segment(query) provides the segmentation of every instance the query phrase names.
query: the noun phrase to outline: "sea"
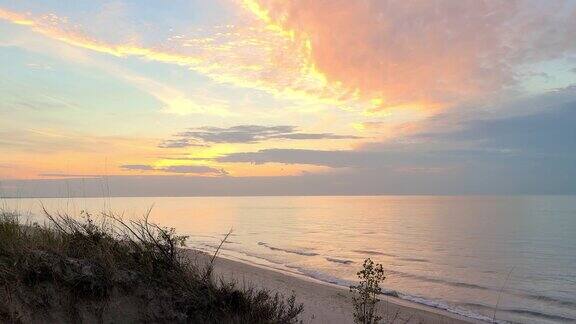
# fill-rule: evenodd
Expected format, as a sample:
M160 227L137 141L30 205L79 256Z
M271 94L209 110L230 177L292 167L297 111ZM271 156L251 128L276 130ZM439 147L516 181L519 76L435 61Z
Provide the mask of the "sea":
M50 211L78 215L84 210L97 214L103 211L113 211L127 218L140 218L150 210L151 221L176 229L178 233L189 235L188 246L212 253L227 233L231 231L220 252L221 256L297 276L346 287L356 282L356 275L366 257L382 264L386 273L383 289L385 294L488 322L533 323L576 323L576 196L291 196L286 197L148 197L4 199L1 203L6 208L18 210L32 221L43 222L42 206Z

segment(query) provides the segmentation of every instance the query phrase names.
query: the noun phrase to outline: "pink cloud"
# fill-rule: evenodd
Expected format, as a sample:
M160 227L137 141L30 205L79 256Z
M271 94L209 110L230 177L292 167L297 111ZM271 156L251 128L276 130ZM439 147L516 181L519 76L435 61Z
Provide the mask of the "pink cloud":
M310 41L312 60L317 68L330 81L342 83L346 88L357 89L364 98L383 98L382 107L435 103L443 105L465 101L495 93L516 84L517 70L522 65L560 57L569 53L576 54L576 44L573 40L576 30L576 12L573 5L564 1L514 1L504 0L482 1L473 0L453 1L393 0L389 1L375 0L356 1L342 0L320 1L293 1L263 0L258 2L273 23Z

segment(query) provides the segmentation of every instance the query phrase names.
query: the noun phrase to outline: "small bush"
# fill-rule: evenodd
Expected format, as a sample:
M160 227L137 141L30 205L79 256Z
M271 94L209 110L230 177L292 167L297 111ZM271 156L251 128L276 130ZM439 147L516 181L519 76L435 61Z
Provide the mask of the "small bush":
M350 287L350 291L354 294L352 298L354 306L354 319L355 323L368 324L378 323L382 318L377 315L377 304L379 301L378 296L383 292L379 285L386 278L381 264L376 264L368 257L363 264L363 269L356 273L360 281L358 285Z

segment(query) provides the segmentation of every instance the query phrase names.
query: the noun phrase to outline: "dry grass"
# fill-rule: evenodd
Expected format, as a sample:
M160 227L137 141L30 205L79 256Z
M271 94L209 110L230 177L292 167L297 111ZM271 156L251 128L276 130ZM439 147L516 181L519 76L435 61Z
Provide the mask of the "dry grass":
M149 222L147 216L137 221L126 221L115 215L107 214L99 215L97 222L91 214L82 211L80 219L66 215L45 213L49 221L46 225L24 224L17 213L0 211L0 322L126 322L237 323L295 323L302 310L302 305L296 304L294 296L288 298L263 290L237 288L234 284L215 279L212 275L212 264L197 264L183 254L181 248L185 244L187 237L178 235L173 228L160 227Z

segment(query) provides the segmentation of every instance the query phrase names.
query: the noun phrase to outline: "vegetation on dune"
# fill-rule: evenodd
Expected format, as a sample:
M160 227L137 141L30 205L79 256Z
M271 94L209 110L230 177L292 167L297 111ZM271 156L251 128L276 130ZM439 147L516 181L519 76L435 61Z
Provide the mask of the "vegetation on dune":
M380 285L386 278L382 264L376 263L369 258L364 260L362 269L356 273L359 280L358 284L350 286L350 292L353 294L352 299L354 310L353 316L355 323L362 324L374 324L381 323L396 324L400 323L404 324L408 323L412 320L411 316L404 318L398 311L391 314L384 312L385 317L380 316L378 309L379 298L382 294L382 289Z
M378 296L383 292L379 285L385 278L384 271L381 264L376 264L369 258L363 262L363 269L356 273L360 281L357 285L350 287L350 291L355 294L352 298L354 306L354 317L355 323L368 324L379 323L382 317L377 314L377 304L379 301Z
M47 223L42 225L22 221L19 213L0 211L0 322L15 323L77 323L82 322L113 323L117 322L130 323L144 322L167 323L297 323L304 307L296 303L295 296L286 297L263 289L237 287L235 283L216 278L213 274L213 265L218 249L214 255L193 258L190 251L183 249L188 237L179 235L173 228L161 227L150 222L146 216L138 220L125 220L113 214L102 214L96 218L84 211L77 219L64 214L51 214L46 211ZM380 285L385 279L383 266L367 258L358 274L359 284L350 287L354 309L354 322L363 324L386 323L407 323L411 318L403 319L398 314L379 316L378 305L382 290Z
M65 215L53 215L46 213L49 220L48 225L24 224L17 213L0 211L0 322L26 323L73 322L116 322L245 323L296 323L303 309L302 305L296 304L294 295L288 298L268 291L249 288L239 288L233 283L215 279L212 273L212 262L197 262L185 255L181 247L185 244L187 237L175 234L174 229L161 227L149 222L147 217L137 221L126 221L113 215L102 215L97 223L90 214L83 212L81 221Z

